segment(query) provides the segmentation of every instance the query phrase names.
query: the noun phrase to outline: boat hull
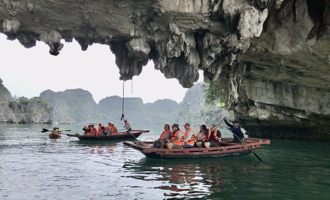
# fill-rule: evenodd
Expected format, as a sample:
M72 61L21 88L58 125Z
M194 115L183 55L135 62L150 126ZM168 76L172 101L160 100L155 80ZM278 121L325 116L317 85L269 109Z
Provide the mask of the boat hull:
M50 133L49 136L50 139L57 139L61 137L61 134L55 133Z
M67 134L67 136L74 137L75 137L81 140L120 140L131 139L135 139L141 135L143 133L149 132L149 130L135 130L130 133L124 132L119 132L116 134L115 134L108 136L95 136L87 135L71 134Z
M195 147L191 148L175 149L160 149L152 147L152 142L137 142L125 141L124 143L129 146L140 151L142 153L147 157L153 158L170 159L190 159L213 158L218 158L227 157L242 156L251 153L251 150L258 148L263 144L270 144L270 140L264 140L260 139L250 138L245 139L246 145L231 142L233 139L226 138L220 147L208 148L199 148Z

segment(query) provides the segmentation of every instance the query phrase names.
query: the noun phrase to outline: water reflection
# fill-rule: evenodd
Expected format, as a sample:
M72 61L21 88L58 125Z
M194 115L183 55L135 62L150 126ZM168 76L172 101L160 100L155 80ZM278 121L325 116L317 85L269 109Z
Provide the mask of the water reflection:
M143 159L139 162L134 164L132 163L125 163L125 168L132 174L131 178L147 181L153 181L158 184L154 185L154 189L160 189L165 191L164 196L172 197L193 198L199 198L207 196L214 192L219 192L221 191L220 187L222 183L222 164L216 161L217 162L206 160L183 160L179 161L175 160L165 160Z

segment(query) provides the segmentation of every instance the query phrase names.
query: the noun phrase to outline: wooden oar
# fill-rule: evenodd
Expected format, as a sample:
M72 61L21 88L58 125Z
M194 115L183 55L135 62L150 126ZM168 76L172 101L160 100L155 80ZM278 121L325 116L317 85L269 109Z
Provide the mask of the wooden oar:
M138 140L133 134L128 131L127 131L134 139Z
M43 133L47 132L51 131L50 130L43 128L41 132ZM64 131L72 131L70 130L61 130Z
M240 140L238 136L232 131L231 131L235 137L239 139L240 143L245 145L251 153L253 153L258 160L262 162L263 161L249 146L244 142L244 138L243 140ZM220 126L220 124L224 119L219 123Z

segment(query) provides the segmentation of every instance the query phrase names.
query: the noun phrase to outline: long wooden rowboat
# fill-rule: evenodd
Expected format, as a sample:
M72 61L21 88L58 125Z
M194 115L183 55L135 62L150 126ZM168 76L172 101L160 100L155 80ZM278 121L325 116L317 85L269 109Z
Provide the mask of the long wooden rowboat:
M263 144L270 144L270 140L259 139L253 138L244 138L246 145L230 142L234 139L230 138L224 138L222 143L220 147L206 148L199 148L195 147L191 148L175 149L161 149L152 147L153 142L142 142L138 141L134 142L130 141L126 141L123 143L133 148L138 150L144 154L148 157L157 158L167 159L198 158L213 158L233 156L247 155L252 152L248 149L254 149L258 148Z
M130 133L126 132L119 132L115 134L108 136L95 136L89 135L71 134L66 134L67 136L79 138L81 140L113 140L130 139L134 139L138 137L143 133L149 132L149 130L134 130Z

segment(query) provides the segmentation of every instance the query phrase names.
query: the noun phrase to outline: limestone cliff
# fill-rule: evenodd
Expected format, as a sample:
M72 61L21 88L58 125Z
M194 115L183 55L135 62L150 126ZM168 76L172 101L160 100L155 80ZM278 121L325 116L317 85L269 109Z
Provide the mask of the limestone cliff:
M121 79L125 80L140 74L145 64L151 59L159 70L168 78L177 78L184 87L191 87L198 78L198 70L203 70L205 80L218 81L217 86L218 93L225 97L227 106L231 109L233 116L240 120L252 130L263 125L270 127L264 134L278 136L279 130L296 127L291 130L297 133L301 129L309 129L306 124L311 125L310 131L316 127L322 127L318 132L325 138L329 139L330 79L329 71L330 67L330 2L326 0L199 0L89 0L75 1L53 0L1 0L0 5L0 21L2 25L0 32L7 34L9 39L17 39L27 48L34 46L37 40L41 40L50 46L50 54L57 55L63 46L61 39L68 41L76 38L84 51L93 43L107 44L116 56L116 63L120 70Z
M229 114L227 110L220 105L215 103L206 103L206 92L208 84L197 83L191 88L187 91L181 104L180 105L179 113L177 117L177 121L181 124L188 122L196 127L203 124L209 125L212 124L218 124L224 117L228 118Z
M10 92L6 89L2 83L0 78L0 122L17 123L51 123L53 118L52 117L52 109L47 103L43 101L39 98L35 98L29 99L22 97L15 99L12 98Z
M69 89L71 90L66 90L62 92L56 92L49 90L44 91L40 94L40 98L45 101L53 107L53 113L54 121L62 123L84 122L86 123L93 122L97 122L102 120L102 115L99 110L98 106L94 100L91 93L85 90L81 89Z

